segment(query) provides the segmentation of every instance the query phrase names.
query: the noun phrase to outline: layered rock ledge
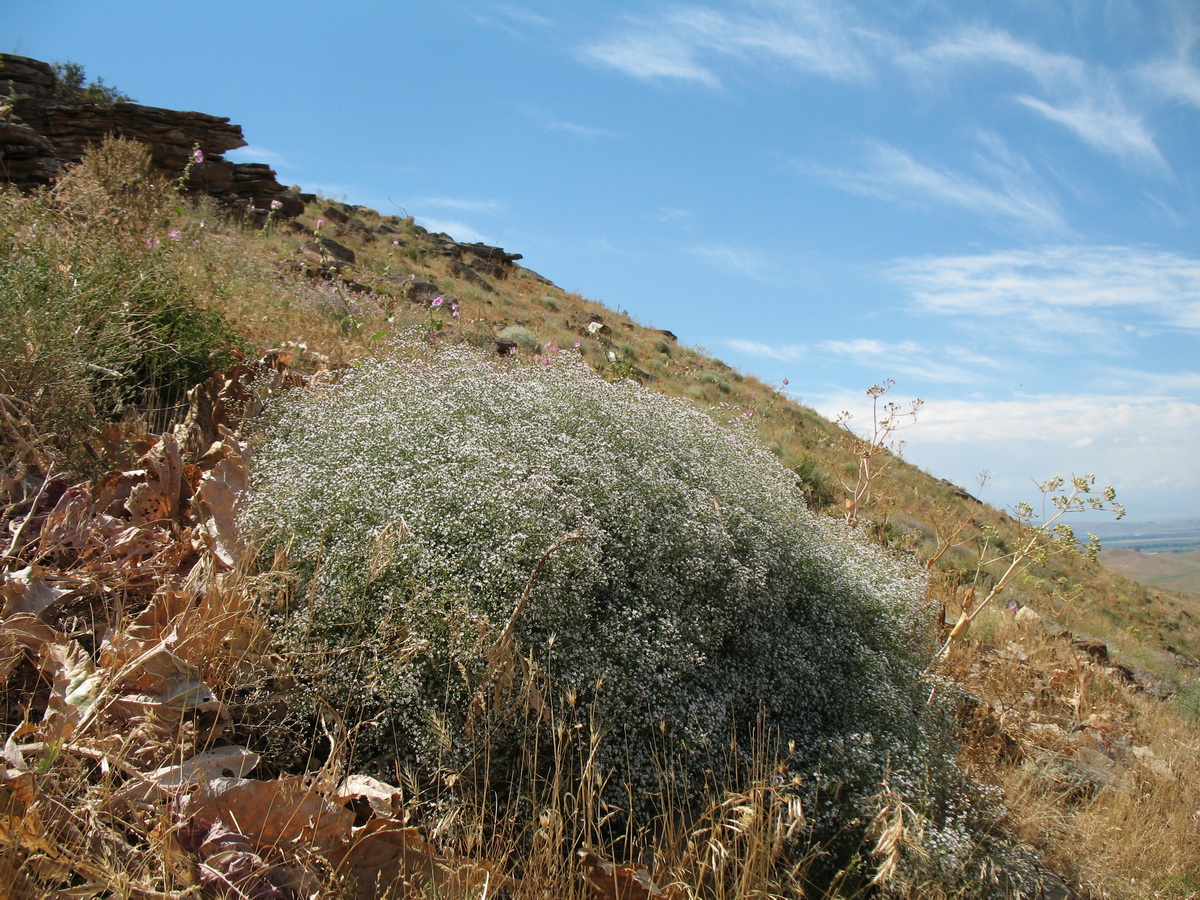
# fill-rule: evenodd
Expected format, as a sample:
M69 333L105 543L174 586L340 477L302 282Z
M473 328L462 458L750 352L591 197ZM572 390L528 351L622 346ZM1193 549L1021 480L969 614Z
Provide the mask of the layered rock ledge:
M292 217L303 212L305 198L276 181L276 172L264 164L230 162L221 154L247 145L240 126L229 123L229 118L188 111L179 111L128 103L107 103L58 97L58 79L49 63L10 54L0 54L0 179L28 189L52 183L70 163L79 162L86 150L111 135L144 143L150 148L153 164L174 178L182 173L197 147L204 153L204 162L193 166L185 190L209 196L226 205L248 211L269 209L276 203L276 217Z

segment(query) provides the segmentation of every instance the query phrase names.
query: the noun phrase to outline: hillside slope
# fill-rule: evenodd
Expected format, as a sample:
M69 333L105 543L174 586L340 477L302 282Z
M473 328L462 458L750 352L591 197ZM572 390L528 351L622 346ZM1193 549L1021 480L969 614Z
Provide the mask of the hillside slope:
M1098 560L1105 566L1130 578L1149 585L1171 591L1200 594L1200 549L1185 553L1144 553L1129 549L1115 548L1101 552Z
M256 428L248 362L261 356L259 390L283 390L315 377L314 389L362 357L386 357L399 334L439 347L461 341L525 367L576 354L609 380L628 379L697 404L731 426L747 430L798 477L808 506L821 515L857 518L856 529L929 568L928 601L942 610L942 630L1003 577L1004 556L1030 537L1021 521L869 444L772 387L622 312L557 287L501 248L458 242L399 217L318 197L290 220L261 211L248 216L148 189L136 149L104 147L47 193L1 192L0 242L11 264L0 278L7 328L0 366L8 549L3 566L4 710L8 734L5 826L18 844L5 859L22 896L96 881L112 894L147 896L190 884L218 893L201 865L225 837L162 825L198 827L219 797L171 807L169 784L242 775L265 757L238 744L265 740L281 720L277 664L255 603L268 610L295 589L285 571L253 571L235 534L234 503L245 472L241 438ZM996 837L966 854L1032 867L1044 895L1104 897L1185 897L1200 888L1191 794L1200 784L1195 723L1200 717L1200 602L1193 596L1145 587L1070 552L1037 555L945 657L937 689L958 698L963 771L1002 794L1009 813L994 823ZM368 725L333 712L314 723L309 757L239 787L257 793L243 815L282 803L307 822L329 815L329 829L268 828L230 851L262 878L263 857L296 864L308 876L360 858L337 842L368 837L387 865L412 864L439 874L430 892L462 897L492 870L531 879L533 849L574 896L614 896L614 881L632 893L631 874L600 858L552 854L553 815L535 836L455 832L437 802L359 781L348 795L347 735ZM861 848L855 873L844 870L808 892L867 896L873 871L923 852L921 818L880 787L878 845ZM763 777L697 826L714 835L744 834L748 821L800 823L796 811L761 807L772 778ZM677 884L681 896L763 896L753 891L717 893L708 857ZM732 838L719 849L769 881L777 863ZM216 374L177 406L164 390L165 372ZM893 896L950 896L940 886L894 883ZM49 308L66 317L84 308L95 313L83 327L53 328ZM102 365L89 356L109 334L128 342ZM137 888L123 893L95 863L103 857ZM61 396L69 409L92 414L47 418L51 399ZM408 817L420 817L424 835L447 841L446 853L425 843ZM143 340L163 366L146 370ZM863 484L864 457L876 473ZM184 359L183 333L196 340Z

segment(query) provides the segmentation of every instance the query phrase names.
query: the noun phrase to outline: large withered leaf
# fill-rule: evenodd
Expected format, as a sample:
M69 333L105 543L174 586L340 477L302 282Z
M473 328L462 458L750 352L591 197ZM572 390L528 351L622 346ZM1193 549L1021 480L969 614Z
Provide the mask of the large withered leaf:
M40 660L44 649L48 644L69 640L64 635L31 613L20 613L6 617L0 624L0 679L6 679L23 657L27 655L31 658Z
M239 450L235 446L229 448L223 457L203 478L194 498L197 517L201 524L201 534L217 559L228 568L234 568L246 548L237 524L239 495L247 488L247 472L244 460ZM223 445L228 447L233 438L227 438Z
M163 767L142 776L142 781L132 781L116 794L121 799L149 802L167 799L182 785L199 783L219 778L243 778L258 765L261 757L245 748L234 746L227 746L207 750L197 754L181 764Z
M75 640L47 644L43 651L43 668L52 678L52 687L43 727L43 740L50 741L69 739L80 725L92 716L103 694L107 673L97 670L90 655Z
M181 507L183 480L183 461L178 443L172 435L164 435L140 461L144 468L140 470L143 480L133 488L125 505L134 524L143 524L171 520L178 516Z
M657 900L661 898L673 900L675 892L660 888L654 884L646 868L617 864L589 849L578 850L585 878L596 900Z
M57 587L48 580L44 568L36 565L31 565L13 572L0 573L0 596L3 600L2 616L6 618L17 613L27 613L39 615L67 594L69 590Z
M434 848L422 838L417 828L407 827L389 819L373 819L362 826L352 829L349 846L340 858L331 859L337 871L349 880L354 888L353 896L359 900L371 900L390 888L389 896L407 897L411 888L414 896L435 896L455 900L478 897L484 889L495 891L513 887L513 881L496 873L485 863L469 860L451 860L439 856Z
M256 846L277 847L300 842L325 855L344 850L349 839L354 819L354 814L323 797L300 776L284 776L272 781L222 778L203 783L184 803L186 815L205 821L237 822L241 832Z

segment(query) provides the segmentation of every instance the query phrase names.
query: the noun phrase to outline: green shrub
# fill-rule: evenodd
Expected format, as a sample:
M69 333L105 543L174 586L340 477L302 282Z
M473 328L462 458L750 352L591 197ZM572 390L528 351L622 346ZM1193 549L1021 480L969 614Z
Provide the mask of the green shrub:
M82 100L102 104L128 103L133 101L131 97L113 86L105 85L103 78L87 81L85 70L81 64L69 61L61 63L57 62L50 64L57 79L54 89L56 97L69 100Z
M805 457L796 471L802 480L809 508L816 512L840 505L842 494L841 488L830 480L824 473L813 464L811 457Z
M610 798L651 807L664 768L702 785L729 765L729 747L761 718L790 750L789 763L824 805L812 807L812 823L840 821L890 770L922 769L925 643L920 575L807 512L794 476L744 435L727 432L694 407L624 383L608 384L576 359L510 369L463 346L362 364L338 383L279 402L255 453L246 525L260 537L264 562L287 558L302 588L274 621L285 654L294 661L301 697L318 696L363 726L355 735L357 756L392 774L395 765L424 775L463 770L486 755L492 782L503 795L520 760L555 756L537 741L563 735L537 726L549 715L605 732L594 761L612 772ZM515 621L517 680L535 678L537 698L509 716L493 707L501 630L525 591L529 601ZM489 711L486 747L480 747L480 701Z
M183 400L185 392L228 362L237 340L221 316L192 301L175 270L172 256L184 235L169 226L170 187L154 183L147 149L129 142L110 141L88 155L53 191L24 195L12 190L0 191L0 311L6 326L0 332L0 391L27 404L26 414L39 433L47 434L74 466L86 467L81 446L105 420L133 407L150 414L153 426L163 426L168 409Z
M525 350L535 350L539 344L538 340L527 327L513 323L501 330L497 336L499 339L513 343Z

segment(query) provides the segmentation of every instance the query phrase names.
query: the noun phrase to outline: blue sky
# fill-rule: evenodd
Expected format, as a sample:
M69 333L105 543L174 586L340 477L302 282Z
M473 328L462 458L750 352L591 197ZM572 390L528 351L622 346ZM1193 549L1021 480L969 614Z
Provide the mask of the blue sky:
M920 421L903 434L910 461L972 489L981 469L992 475L982 498L1001 506L1036 496L1035 480L1088 472L1114 484L1136 520L1196 517L1200 494L1200 8L1189 0L919 0L580 3L571 0L308 3L304 0L170 4L137 0L39 0L0 12L0 51L79 63L145 104L223 114L242 126L250 145L235 158L272 163L282 181L389 212L407 211L431 229L503 246L561 286L626 311L775 384L827 415L849 408L864 423L864 389L891 377L896 400L924 399Z

